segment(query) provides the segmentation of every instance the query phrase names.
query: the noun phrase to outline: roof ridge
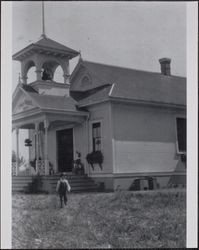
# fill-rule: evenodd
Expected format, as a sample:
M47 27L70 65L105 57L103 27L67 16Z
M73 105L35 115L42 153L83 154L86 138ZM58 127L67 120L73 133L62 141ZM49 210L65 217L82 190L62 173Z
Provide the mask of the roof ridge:
M185 78L187 77L175 75L164 75L160 73L162 72L156 72L144 70L132 68L126 67L115 65L107 64L99 62L95 62L84 60L82 61L85 63L89 63L103 66L107 67L118 68L126 70L128 70L142 72L148 73L151 74L161 75L167 77L172 77Z

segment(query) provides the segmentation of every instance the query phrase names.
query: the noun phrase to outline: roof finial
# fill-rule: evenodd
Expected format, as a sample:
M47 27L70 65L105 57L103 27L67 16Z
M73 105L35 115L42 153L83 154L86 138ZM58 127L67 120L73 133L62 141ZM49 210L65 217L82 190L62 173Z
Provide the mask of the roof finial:
M45 29L45 22L44 9L44 1L42 1L42 33L41 37L44 38L46 38Z

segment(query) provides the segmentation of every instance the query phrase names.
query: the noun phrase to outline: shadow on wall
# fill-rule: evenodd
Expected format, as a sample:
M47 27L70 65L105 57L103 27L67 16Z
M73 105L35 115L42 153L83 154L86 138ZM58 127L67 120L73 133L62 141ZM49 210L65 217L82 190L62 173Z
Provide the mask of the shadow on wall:
M171 188L176 188L180 187L182 188L186 187L186 155L183 155L179 156L175 156L179 158L178 162L174 171L174 174L170 177L168 177L169 179L166 186L164 187ZM151 190L160 188L160 184L157 181L156 177L152 177L146 176L145 177L141 177L134 180L129 189L130 190L134 191L141 190ZM182 174L176 175L175 173L177 173L178 172ZM160 177L163 178L165 177ZM159 180L161 183L160 179Z

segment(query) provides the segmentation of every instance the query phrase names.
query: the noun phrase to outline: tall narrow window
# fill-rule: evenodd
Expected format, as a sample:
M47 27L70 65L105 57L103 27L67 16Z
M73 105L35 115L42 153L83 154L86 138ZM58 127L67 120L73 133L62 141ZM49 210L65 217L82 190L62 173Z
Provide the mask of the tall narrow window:
M184 118L178 118L180 117L176 118L177 130L177 144L179 153L185 153L186 151L186 119Z
M93 147L93 151L99 151L97 150L101 151L101 126L100 122L96 122L98 123L93 123L92 126L92 133Z

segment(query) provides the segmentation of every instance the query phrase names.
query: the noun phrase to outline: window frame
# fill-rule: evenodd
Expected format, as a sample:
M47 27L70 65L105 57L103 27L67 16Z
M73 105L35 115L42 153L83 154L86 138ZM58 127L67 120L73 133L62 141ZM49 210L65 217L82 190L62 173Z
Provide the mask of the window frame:
M180 151L179 148L178 136L177 123L177 118L182 118L186 120L186 148L187 146L187 119L185 115L175 115L175 128L176 142L176 148L177 154L182 155L186 154L187 153L187 149L186 151Z
M100 123L100 128L101 142L101 147L100 151L102 152L103 148L103 141L102 126L102 120L93 120L92 122L91 120L90 127L90 133L91 137L90 138L91 142L90 146L91 144L91 151L93 152L94 147L93 142L93 124L98 123Z

